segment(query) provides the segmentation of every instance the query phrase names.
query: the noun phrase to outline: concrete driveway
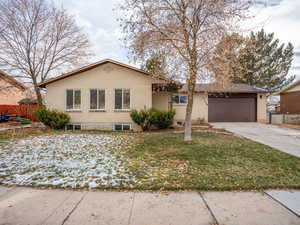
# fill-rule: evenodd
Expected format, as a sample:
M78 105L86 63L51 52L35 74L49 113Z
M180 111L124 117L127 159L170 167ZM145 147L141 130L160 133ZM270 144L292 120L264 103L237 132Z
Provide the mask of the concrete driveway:
M181 192L157 193L135 192L84 191L52 190L43 190L27 188L8 188L0 186L0 225L226 225L300 225L300 219L299 215L286 207L268 194L257 192ZM297 204L293 204L297 209Z
M236 134L247 138L270 146L279 150L290 154L295 156L300 157L300 130L286 128L282 128L274 125L263 124L257 123L212 123L213 126L217 128L222 128L232 132Z

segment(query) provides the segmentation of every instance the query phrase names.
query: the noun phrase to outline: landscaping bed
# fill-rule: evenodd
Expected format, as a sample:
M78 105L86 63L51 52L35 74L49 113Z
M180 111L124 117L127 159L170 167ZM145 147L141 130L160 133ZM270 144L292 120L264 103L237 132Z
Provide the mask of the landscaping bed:
M291 188L300 189L300 159L267 146L245 139L228 134L224 134L209 132L194 132L192 142L184 142L182 133L122 133L94 131L86 131L70 132L47 130L33 130L29 133L0 135L0 183L10 185L43 186L70 188L92 188L130 190L134 189L141 190L252 190L274 188Z

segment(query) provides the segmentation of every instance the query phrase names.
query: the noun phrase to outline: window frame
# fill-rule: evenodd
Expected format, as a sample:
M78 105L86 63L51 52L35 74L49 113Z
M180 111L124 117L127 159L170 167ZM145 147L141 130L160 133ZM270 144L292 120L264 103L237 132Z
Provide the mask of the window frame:
M102 88L90 88L89 91L89 111L106 111L106 89ZM96 109L92 109L91 106L91 90L96 90L97 92L97 105ZM104 91L104 108L99 108L99 91Z
M178 105L187 105L188 103L188 96L187 95L177 94L178 95L173 95L172 99L172 103ZM186 97L187 98L187 102L185 103L183 103L180 101L181 97ZM175 97L178 96L178 103L173 101L174 96Z
M129 88L114 88L114 110L117 111L130 111L132 107L132 90ZM116 90L122 90L122 107L121 109L117 109L116 106ZM124 109L124 90L129 90L129 108Z
M132 124L128 123L115 123L113 126L113 130L116 131L131 131L132 129ZM123 128L121 130L117 130L116 127L116 126L120 126ZM129 130L124 130L124 126L129 126Z
M78 88L69 88L65 90L65 110L68 111L80 111L82 110L81 106L82 108L82 90ZM68 95L67 96L68 91L73 91L73 107L70 109L68 109L67 101ZM75 102L75 93L76 91L80 91L80 107L78 109L74 108Z
M80 124L67 124L65 127L65 131L75 131L79 129L74 128L77 126L81 126L80 127L79 131L80 130L82 130L82 125ZM72 129L68 129L68 126L72 126Z

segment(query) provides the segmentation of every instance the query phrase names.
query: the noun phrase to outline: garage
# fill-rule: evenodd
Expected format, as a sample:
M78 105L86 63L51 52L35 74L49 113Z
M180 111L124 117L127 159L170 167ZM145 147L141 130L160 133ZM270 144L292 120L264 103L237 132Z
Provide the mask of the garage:
M232 95L220 96L214 95L210 95L208 99L208 121L211 122L257 122L257 94L230 94Z

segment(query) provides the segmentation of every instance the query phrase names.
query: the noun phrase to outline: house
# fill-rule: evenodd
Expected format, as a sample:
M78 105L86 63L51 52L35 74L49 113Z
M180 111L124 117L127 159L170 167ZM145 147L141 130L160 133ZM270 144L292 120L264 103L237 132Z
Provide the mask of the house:
M18 81L12 77L8 75L2 71L0 71L0 105L18 105L18 102L26 97L28 89L28 88Z
M171 94L165 90L160 90L158 87L167 83L166 77L154 77L150 74L139 69L108 59L107 59L59 76L39 84L39 87L46 88L45 104L49 108L67 112L71 117L72 126L69 129L112 129L121 130L136 129L137 127L132 121L130 117L130 109L148 109L153 107L159 109L165 110L170 108L171 98L173 102L172 106L176 111L175 120L177 124L182 124L185 118L185 113L187 102L187 90L185 84L175 94ZM228 121L233 122L266 122L266 95L264 90L259 89L243 84L236 84L225 91L216 90L207 94L207 90L210 88L210 84L198 84L195 91L194 105L192 116L193 121L201 120L211 122L224 122Z
M293 84L282 90L277 94L280 95L280 112L283 114L300 114L300 80L297 80L299 81L293 83Z

